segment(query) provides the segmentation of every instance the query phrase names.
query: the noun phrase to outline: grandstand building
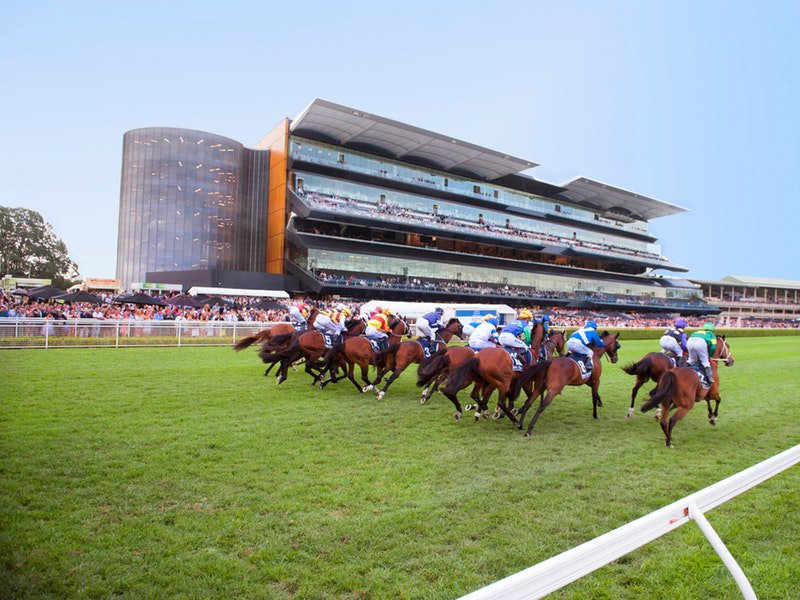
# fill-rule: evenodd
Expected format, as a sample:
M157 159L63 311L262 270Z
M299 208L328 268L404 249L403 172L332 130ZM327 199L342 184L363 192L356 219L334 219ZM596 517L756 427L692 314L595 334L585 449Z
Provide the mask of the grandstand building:
M653 276L656 271L686 272L663 255L648 227L649 220L683 212L683 208L581 176L555 186L522 173L538 166L533 162L317 98L294 120L285 119L252 150L226 138L184 130L138 130L125 135L117 274L125 284L142 279L205 285L279 287L288 291L359 298L470 301L489 298L517 304L562 305L692 313L713 312L701 298L699 286L681 279ZM198 146L210 140L217 144L198 151ZM176 138L192 140L192 144L175 144Z
M729 275L718 281L692 280L695 284L699 285L706 301L719 307L722 311L720 316L731 319L747 319L796 320L800 319L800 281Z

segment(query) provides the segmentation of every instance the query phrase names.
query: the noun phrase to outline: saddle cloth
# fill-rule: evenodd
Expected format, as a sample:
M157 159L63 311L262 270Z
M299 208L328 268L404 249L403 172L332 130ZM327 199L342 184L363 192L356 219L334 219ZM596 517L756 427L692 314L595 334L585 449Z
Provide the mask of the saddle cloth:
M710 388L710 385L706 376L705 370L699 362L694 364L687 364L688 367L694 370L697 374L702 388Z
M522 372L527 365L528 361L521 356L521 353L512 348L502 347L509 355L512 361L512 370L515 372Z
M593 369L593 361L590 359L588 360L589 366L585 364L583 359L583 355L573 354L568 354L567 357L575 361L579 367L581 377L583 380L587 379L592 375Z
M324 332L321 332L323 336L324 344L327 349L331 349L332 348L339 343L340 336Z
M364 337L368 340L371 345L373 352L377 353L387 348L385 346L381 341L369 338L365 336Z
M425 358L429 358L433 352L437 351L441 342L437 341L432 344L430 338L418 338L417 341L420 345L422 349Z

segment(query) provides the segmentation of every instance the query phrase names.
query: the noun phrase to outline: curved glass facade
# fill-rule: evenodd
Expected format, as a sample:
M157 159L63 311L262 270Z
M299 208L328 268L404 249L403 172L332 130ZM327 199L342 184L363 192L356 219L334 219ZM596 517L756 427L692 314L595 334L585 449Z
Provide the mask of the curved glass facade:
M268 152L248 149L231 139L209 133L175 128L146 128L128 131L124 137L117 261L117 276L128 290L132 282L144 281L147 271L165 271L223 269L263 271L266 258L265 234L267 206Z

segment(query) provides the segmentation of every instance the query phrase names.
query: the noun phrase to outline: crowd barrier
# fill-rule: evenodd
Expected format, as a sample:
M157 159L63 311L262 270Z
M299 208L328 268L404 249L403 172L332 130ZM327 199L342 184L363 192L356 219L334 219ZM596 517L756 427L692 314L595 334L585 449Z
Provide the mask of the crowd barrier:
M756 599L753 588L739 565L704 516L705 512L733 498L767 479L800 462L800 444L773 457L619 528L511 576L464 596L460 600L505 600L541 598L598 569L692 520L696 522L734 578L745 599Z
M182 321L131 320L109 321L90 319L55 320L50 319L0 319L0 349L85 347L184 346L222 346L231 345L238 339L277 324L272 322Z

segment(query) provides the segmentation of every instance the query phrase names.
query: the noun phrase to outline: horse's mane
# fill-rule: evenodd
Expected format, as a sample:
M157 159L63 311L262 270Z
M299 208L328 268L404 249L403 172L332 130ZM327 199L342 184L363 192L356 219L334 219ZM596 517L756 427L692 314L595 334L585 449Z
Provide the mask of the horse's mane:
M447 327L455 322L459 322L459 319L454 317L450 319L449 320L446 325Z

